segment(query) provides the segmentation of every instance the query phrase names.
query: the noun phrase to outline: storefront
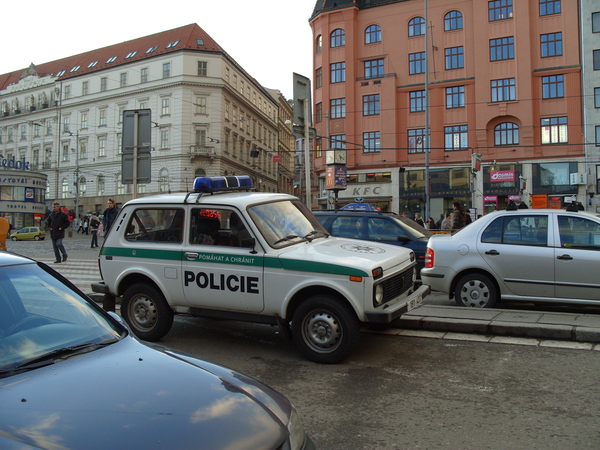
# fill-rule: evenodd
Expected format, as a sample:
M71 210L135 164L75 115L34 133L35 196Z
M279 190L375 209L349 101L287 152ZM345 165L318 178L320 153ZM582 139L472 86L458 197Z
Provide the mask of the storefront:
M30 226L45 226L46 206L45 201L46 197L47 179L45 174L31 171L29 162L24 158L16 161L14 157L6 158L0 153L0 215L7 219L14 229L18 229Z
M523 203L521 195L523 184L522 168L520 164L495 164L483 167L483 215L496 210L506 209L508 203L512 201L519 205Z

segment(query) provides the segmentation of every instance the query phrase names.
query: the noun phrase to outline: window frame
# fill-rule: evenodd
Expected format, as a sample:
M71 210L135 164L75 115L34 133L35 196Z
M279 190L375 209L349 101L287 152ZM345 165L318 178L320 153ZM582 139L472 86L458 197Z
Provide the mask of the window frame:
M508 36L489 40L490 58L490 62L506 60L515 59L514 50L514 36Z
M425 35L426 31L426 24L425 19L421 16L416 16L409 21L408 26L408 36L410 37L421 36Z
M445 89L446 105L446 109L462 108L465 107L465 88L464 84L459 86L455 86L447 87Z
M425 52L417 52L415 53L409 53L409 75L423 74L426 70L426 56Z
M453 10L444 15L444 31L451 31L463 29L463 16L461 12L457 10Z
M491 94L490 100L492 103L501 102L512 101L516 101L516 78L507 78L503 79L490 80L490 84Z
M553 33L549 33L540 35L540 57L545 58L563 55L562 32L557 32Z
M385 62L383 57L378 59L364 61L364 78L369 79L382 78L385 73Z
M557 14L561 14L561 0L539 0L539 15L541 16Z
M445 48L445 70L453 70L460 69L464 68L464 46L453 47Z
M371 44L378 43L382 42L382 28L378 25L374 24L369 26L365 29L365 45Z
M363 116L380 115L380 94L369 94L367 95L363 95Z
M381 149L381 135L380 131L373 131L369 132L363 132L363 153L380 153Z
M555 117L540 118L541 144L544 145L559 145L568 143L568 116L557 116Z
M464 125L460 125L444 126L444 151L448 152L451 151L457 151L464 150L468 149L468 125L462 124ZM456 140L458 138L458 146L455 146ZM451 145L448 143L451 142Z
M346 97L330 99L330 103L331 119L337 119L346 117Z
M501 20L505 20L513 18L513 0L493 0L488 2L488 18L489 22L497 21Z
M426 110L427 106L427 92L424 90L420 90L416 91L409 91L409 112L413 113L414 112L421 112Z
M516 123L512 122L502 122L494 127L494 146L503 146L518 145L520 141L520 127Z
M558 74L556 75L550 75L541 77L542 87L542 99L564 98L564 74Z
M424 145L426 137L426 128L419 128L415 129L407 129L408 145L408 154L420 153L424 153Z
M330 34L330 48L334 48L341 47L345 46L345 30L340 28L335 28Z
M330 84L342 83L346 81L346 69L345 60L340 62L332 63L330 65Z

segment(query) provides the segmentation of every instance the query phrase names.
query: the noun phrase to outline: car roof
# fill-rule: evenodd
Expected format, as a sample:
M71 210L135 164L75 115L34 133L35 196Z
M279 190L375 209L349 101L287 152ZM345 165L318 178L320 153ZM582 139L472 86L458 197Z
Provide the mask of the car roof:
M600 216L599 214L586 211L582 210L575 211L571 211L563 209L547 209L527 209L505 210L501 210L493 211L485 215L484 217L494 215L505 214L509 215L536 214L563 214L577 216L585 216L599 218Z
M190 204L207 205L216 203L236 206L241 209L259 203L284 200L298 200L298 198L289 194L273 193L251 192L224 192L222 193L205 193L201 194L195 193L178 193L149 196L135 199L129 201L123 206L134 205L162 205L175 204L179 205Z

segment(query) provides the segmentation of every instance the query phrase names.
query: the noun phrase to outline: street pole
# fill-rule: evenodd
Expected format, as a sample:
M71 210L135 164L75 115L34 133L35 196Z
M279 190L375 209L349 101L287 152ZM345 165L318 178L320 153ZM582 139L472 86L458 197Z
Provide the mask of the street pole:
M309 103L310 99L303 99L304 113L304 145L305 153L304 157L305 163L305 182L306 198L305 202L307 207L311 210L311 195L310 172L310 163L309 140L309 130L310 126L309 109Z
M75 190L75 214L78 224L79 214L78 208L79 206L80 181L79 176L79 131L77 130L75 135L76 139L76 168L75 173L76 177Z

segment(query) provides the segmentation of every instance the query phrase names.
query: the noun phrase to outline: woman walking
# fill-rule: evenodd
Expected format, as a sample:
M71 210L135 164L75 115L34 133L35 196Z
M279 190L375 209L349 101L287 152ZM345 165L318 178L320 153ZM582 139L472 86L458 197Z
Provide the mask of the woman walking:
M97 237L98 233L98 228L100 224L100 221L96 213L93 213L90 218L89 222L89 226L91 230L92 237L91 244L91 248L99 247L98 246L98 241Z

